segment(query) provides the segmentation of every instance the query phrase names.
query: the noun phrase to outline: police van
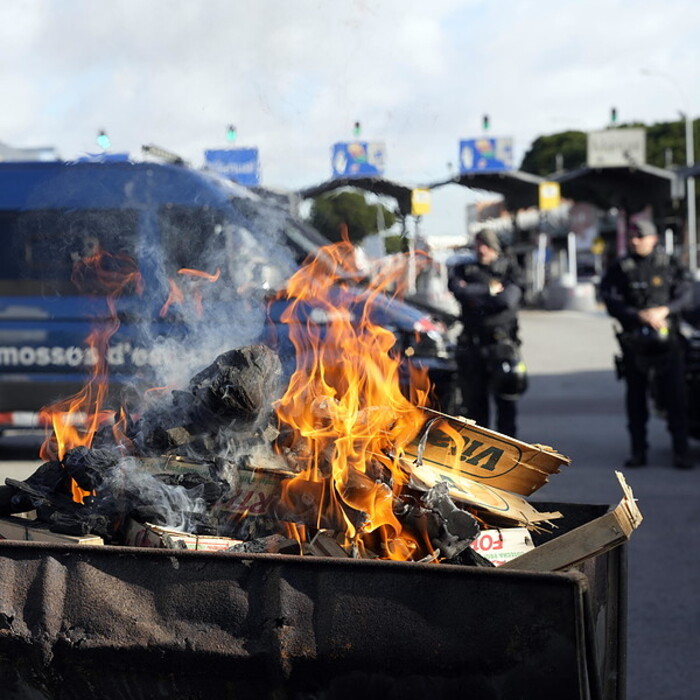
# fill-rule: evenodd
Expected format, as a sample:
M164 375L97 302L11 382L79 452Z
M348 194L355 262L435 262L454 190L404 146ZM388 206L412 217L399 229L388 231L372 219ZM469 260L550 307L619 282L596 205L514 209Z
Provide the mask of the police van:
M285 208L216 174L174 164L120 162L0 163L0 428L36 426L39 409L80 389L97 364L97 350L89 339L98 331L108 338L107 357L111 393L142 392L148 387L178 385L222 351L273 336L282 354L286 332L280 319L285 304L267 302L306 257L328 241ZM401 349L412 362L427 365L437 383L450 382L453 369L441 333L425 313L388 298L375 306L376 322L393 329ZM270 336L270 323L279 331Z

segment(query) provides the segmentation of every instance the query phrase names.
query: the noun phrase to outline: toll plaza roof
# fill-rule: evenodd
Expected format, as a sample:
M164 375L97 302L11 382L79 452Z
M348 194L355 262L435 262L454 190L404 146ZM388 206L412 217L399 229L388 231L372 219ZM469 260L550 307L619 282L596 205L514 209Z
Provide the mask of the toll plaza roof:
M490 191L503 195L506 203L506 208L510 211L515 211L533 206L537 206L539 202L539 185L546 180L539 176L522 171L503 171L499 172L467 173L458 175L447 180L435 183L429 186L432 189L449 184L457 184L469 188Z
M669 205L673 197L673 184L677 177L675 172L647 164L613 167L584 167L576 170L552 174L546 179L560 183L562 197L580 201L588 201L604 209L615 207L623 208L629 212L637 212L650 203L658 213L665 210Z
M330 191L347 187L352 187L365 190L378 195L389 196L393 197L397 202L402 215L407 215L411 213L411 198L412 188L380 177L363 177L359 178L339 178L326 181L318 185L301 189L296 193L303 199L315 197Z

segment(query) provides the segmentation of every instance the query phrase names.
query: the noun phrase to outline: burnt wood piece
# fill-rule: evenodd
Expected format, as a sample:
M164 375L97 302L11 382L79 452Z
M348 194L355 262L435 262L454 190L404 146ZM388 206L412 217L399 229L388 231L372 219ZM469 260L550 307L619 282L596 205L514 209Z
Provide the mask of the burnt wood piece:
M258 344L235 349L219 355L211 365L190 380L189 389L207 409L225 425L235 421L249 427L265 419L272 409L272 402L277 398L281 388L282 367L278 355L266 345Z
M81 489L88 491L94 491L99 489L104 481L119 463L120 456L114 449L104 448L95 449L82 446L78 446L68 451L64 456L62 461L65 468Z
M37 502L45 503L47 498L59 495L70 499L70 477L59 461L50 461L43 464L31 475L26 479L22 481L6 479L5 486L0 487L0 515L5 516L35 510Z
M452 558L468 547L471 542L478 536L480 530L478 522L470 513L457 507L449 495L449 488L447 482L440 482L423 495L422 499L425 506L441 518L443 526L438 536L432 539L432 544L439 549L442 555L447 558Z
M230 488L228 484L224 482L208 479L201 474L194 472L189 472L185 473L166 473L156 474L155 478L165 484L172 486L181 486L187 491L190 498L197 499L202 499L207 505L211 506L229 494Z
M246 553L260 553L297 555L302 553L299 542L293 539L288 538L280 534L274 534L264 537L260 537L231 546L227 551L231 552Z
M264 437L269 443L277 437L277 431L272 429L273 414L272 403L280 396L282 370L279 358L269 347L259 344L235 349L219 355L214 362L191 379L187 389L174 391L160 403L146 410L140 420L135 423L129 436L134 442L139 454L146 455L177 451L181 454L209 455L221 453L234 442L243 442L247 439Z

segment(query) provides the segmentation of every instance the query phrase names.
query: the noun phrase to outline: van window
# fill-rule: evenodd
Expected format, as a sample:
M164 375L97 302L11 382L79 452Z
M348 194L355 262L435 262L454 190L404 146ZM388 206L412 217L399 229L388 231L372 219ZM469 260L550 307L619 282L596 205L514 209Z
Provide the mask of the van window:
M99 294L104 292L96 281L83 279L79 284L72 280L75 263L104 251L118 258L110 260L110 264L119 266L122 261L137 261L137 213L131 210L52 210L0 212L0 239L3 243L3 254L0 258L0 296L69 296Z
M223 255L223 233L226 222L225 211L203 207L198 208L171 204L160 207L158 224L161 232L161 242L166 272L171 274L181 268L192 268L213 273L216 266L220 266Z
M249 206L237 221L233 221L231 214L225 210L203 207L198 208L168 204L159 210L159 224L166 274L173 275L179 268L192 268L213 274L219 269L222 283L217 288L221 294L225 287L230 293L242 295L279 289L296 268L296 263L289 247L290 241L284 234L285 218L279 215L263 217L257 210ZM244 222L254 228L255 233L246 226Z

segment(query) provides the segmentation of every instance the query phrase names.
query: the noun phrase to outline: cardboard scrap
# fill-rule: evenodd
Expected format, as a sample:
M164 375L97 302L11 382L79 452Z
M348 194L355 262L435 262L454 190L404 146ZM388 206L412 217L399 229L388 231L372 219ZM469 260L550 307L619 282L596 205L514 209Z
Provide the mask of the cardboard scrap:
M418 465L428 466L447 475L458 475L494 488L525 496L529 496L547 482L548 476L559 472L561 466L570 464L570 459L544 445L529 444L477 425L472 421L426 409L429 418L420 434L406 449L406 458L414 460Z
M252 517L267 516L272 514L276 503L280 496L281 482L290 476L287 472L263 469L238 469L238 487L229 499L215 506L212 510L213 515L220 518L233 517Z
M555 571L567 568L603 553L627 541L633 532L640 524L643 518L632 492L621 472L615 471L623 493L623 498L616 507L604 515L581 526L561 535L502 565L510 569L538 571Z
M525 528L483 529L478 536L469 546L497 566L501 565L533 549L534 545L529 531Z
M140 547L195 550L202 551L218 551L225 550L235 545L242 543L242 540L222 537L197 535L158 526L148 523L140 523L134 520L129 520L125 528L125 545Z
M97 535L89 534L79 536L57 533L50 531L48 524L36 520L11 516L0 518L0 539L24 541L34 541L50 543L71 544L98 546L104 544L103 539Z
M562 517L560 512L539 512L521 496L498 489L463 476L458 472L426 464L420 465L413 464L408 467L411 485L420 490L428 490L443 481L448 483L450 496L456 501L467 504L487 513L489 522L496 524L502 523L507 526L528 526Z

